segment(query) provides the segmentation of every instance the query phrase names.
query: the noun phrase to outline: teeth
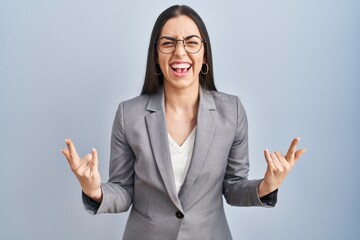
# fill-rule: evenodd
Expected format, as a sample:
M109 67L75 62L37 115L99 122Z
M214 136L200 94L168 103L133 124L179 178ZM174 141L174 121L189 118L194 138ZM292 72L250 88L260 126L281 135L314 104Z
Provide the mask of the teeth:
M189 65L191 64L187 63L176 64L175 63L171 65L171 67L176 69L178 68L185 69L183 68L188 68L191 66Z

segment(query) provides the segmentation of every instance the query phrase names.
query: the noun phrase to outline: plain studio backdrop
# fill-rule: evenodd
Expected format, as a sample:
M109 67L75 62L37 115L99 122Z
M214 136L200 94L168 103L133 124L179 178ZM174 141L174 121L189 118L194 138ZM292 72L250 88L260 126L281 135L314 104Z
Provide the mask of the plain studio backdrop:
M153 24L161 11L174 4L188 4L198 12L207 25L213 49L215 80L218 90L239 96L247 111L249 122L251 178L262 178L266 168L263 149L286 151L291 139L301 136L300 146L309 150L298 163L280 189L278 204L274 209L226 207L228 220L234 239L256 240L261 239L360 239L359 183L358 172L360 168L359 150L360 96L360 2L348 0L309 0L287 1L283 0L245 1L168 1L70 0L60 1L38 0L0 0L0 239L8 240L121 239L128 213L91 216L82 208L80 187L59 149L65 147L64 138L73 138L81 157L96 147L101 161L99 167L103 182L108 180L110 137L113 120L119 102L139 95L143 83L148 45Z

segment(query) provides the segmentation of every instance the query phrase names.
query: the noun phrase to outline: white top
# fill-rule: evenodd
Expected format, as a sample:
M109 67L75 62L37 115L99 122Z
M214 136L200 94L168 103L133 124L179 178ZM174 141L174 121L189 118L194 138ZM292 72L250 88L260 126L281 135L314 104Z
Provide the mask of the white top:
M168 133L169 145L171 157L172 164L175 180L175 184L177 192L178 194L184 182L191 160L194 145L196 128L195 126L194 128L190 134L181 146L178 145Z

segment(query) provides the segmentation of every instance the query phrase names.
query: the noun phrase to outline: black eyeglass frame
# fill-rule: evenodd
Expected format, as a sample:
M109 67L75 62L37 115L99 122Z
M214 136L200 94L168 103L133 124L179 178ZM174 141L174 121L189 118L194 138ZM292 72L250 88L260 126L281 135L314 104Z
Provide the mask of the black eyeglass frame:
M176 43L181 42L186 52L190 54L194 54L198 53L201 49L204 43L206 43L206 41L201 39L199 36L195 35L192 35L188 36L183 39L178 39L168 36L164 36L159 39L167 39L175 42L175 46L173 51L171 52L163 52L160 47L158 43L159 43L159 40L155 41L155 45L156 44L158 49L164 54L170 54L174 53L178 44ZM192 38L195 37L199 39L201 43L200 47L198 48L200 49L195 52L189 52L186 47L185 41L190 39Z

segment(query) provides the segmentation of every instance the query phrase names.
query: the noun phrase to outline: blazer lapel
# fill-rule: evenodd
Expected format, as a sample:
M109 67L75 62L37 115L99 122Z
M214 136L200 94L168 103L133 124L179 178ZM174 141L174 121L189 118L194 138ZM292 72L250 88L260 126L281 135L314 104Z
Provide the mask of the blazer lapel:
M191 161L188 172L183 185L180 191L179 196L180 199L191 186L194 182L203 166L205 162L207 154L213 138L215 130L214 117L216 107L213 96L207 91L200 88L200 99L198 112L197 119L197 125L195 141L194 146L193 153Z
M147 109L150 113L145 116L146 123L152 149L160 174L163 180L164 184L171 199L177 208L183 212L183 210L180 201L176 192L175 181L171 162L171 158L167 133L166 122L163 105L164 100L164 96L163 89L160 89L159 92L151 96L148 104Z

